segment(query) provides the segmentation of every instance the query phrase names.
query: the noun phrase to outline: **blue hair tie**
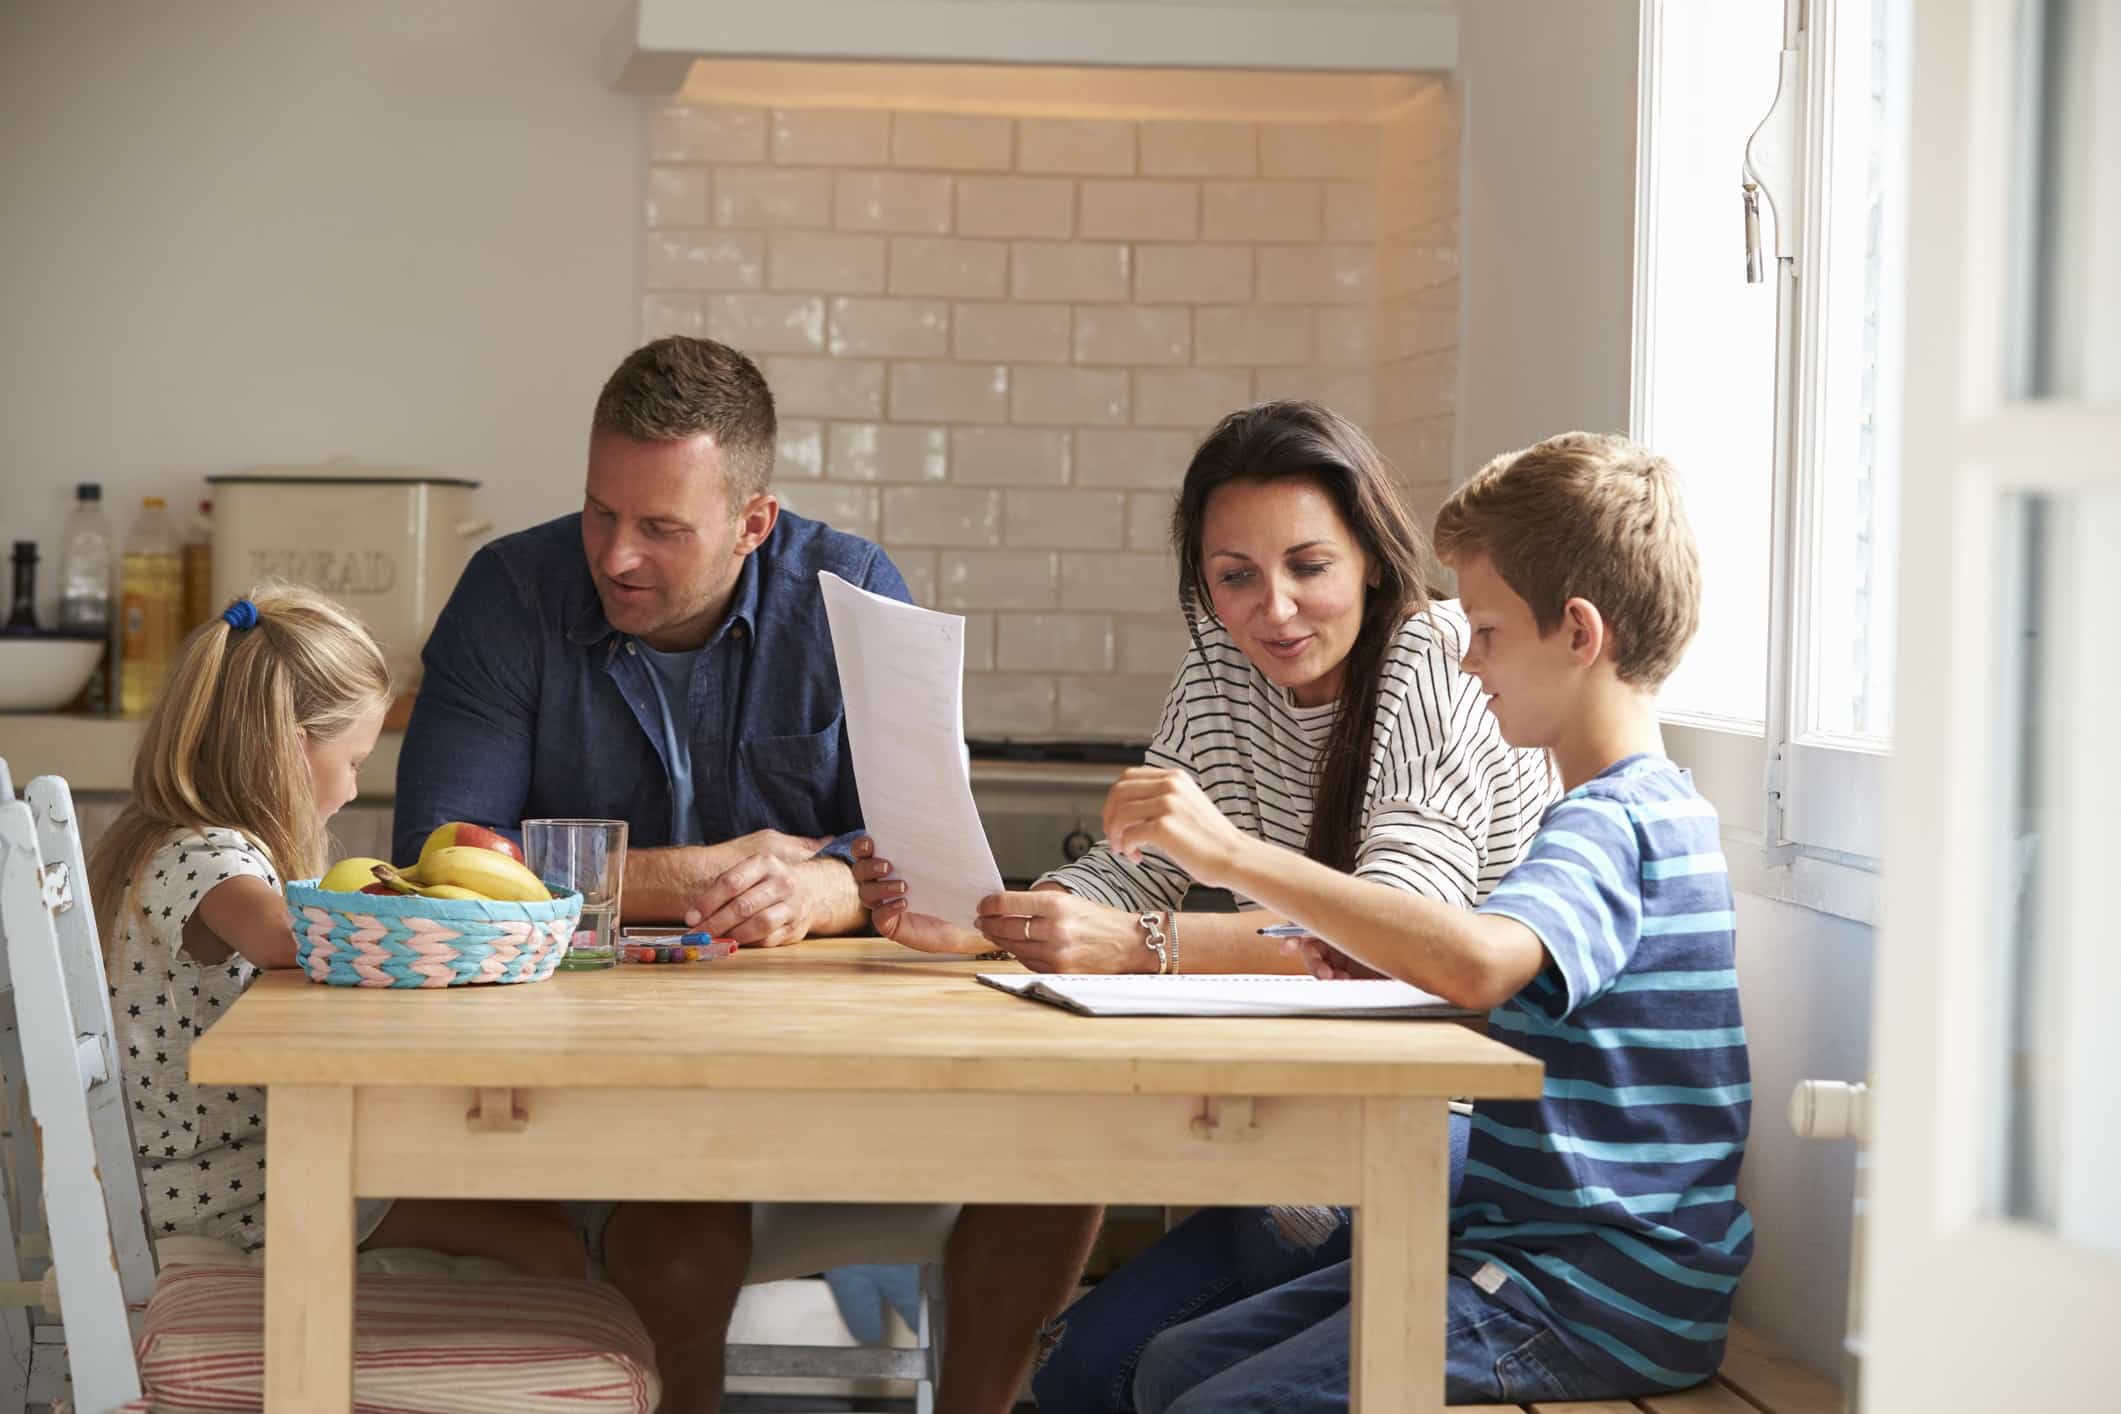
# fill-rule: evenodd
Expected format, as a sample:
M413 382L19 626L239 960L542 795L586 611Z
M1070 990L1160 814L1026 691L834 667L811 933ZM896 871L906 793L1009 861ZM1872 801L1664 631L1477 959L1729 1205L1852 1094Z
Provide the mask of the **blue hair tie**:
M254 603L245 597L236 601L223 611L221 617L231 628L239 631L250 629L258 623L260 616Z

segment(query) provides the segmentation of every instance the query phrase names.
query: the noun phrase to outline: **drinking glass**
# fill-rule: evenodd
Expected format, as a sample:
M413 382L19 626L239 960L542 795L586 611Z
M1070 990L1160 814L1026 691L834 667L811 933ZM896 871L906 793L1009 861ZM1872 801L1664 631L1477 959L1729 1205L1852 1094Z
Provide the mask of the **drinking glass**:
M568 950L559 965L563 970L595 970L614 966L617 959L616 936L621 901L628 828L624 821L592 819L536 819L523 821L523 843L526 865L543 881L554 888L579 892L584 900L581 916Z

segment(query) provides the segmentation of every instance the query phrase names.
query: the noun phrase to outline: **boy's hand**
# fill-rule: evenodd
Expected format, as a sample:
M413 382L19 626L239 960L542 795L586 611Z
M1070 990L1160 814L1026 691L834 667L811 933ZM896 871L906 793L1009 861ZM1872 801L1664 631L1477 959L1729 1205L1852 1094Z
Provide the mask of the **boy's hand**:
M1321 980L1362 980L1383 978L1387 975L1358 961L1317 937L1284 939L1284 950L1302 961L1310 975Z

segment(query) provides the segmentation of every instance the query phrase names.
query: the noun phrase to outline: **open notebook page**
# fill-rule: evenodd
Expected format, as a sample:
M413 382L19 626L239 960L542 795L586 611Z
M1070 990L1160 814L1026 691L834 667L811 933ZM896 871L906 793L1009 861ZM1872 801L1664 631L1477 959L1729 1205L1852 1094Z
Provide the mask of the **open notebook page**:
M1224 1016L1428 1017L1472 1015L1469 1011L1405 983L1391 980L1324 981L1306 977L1269 975L1056 975L981 973L978 981L1015 995L1056 1005L1087 1015Z

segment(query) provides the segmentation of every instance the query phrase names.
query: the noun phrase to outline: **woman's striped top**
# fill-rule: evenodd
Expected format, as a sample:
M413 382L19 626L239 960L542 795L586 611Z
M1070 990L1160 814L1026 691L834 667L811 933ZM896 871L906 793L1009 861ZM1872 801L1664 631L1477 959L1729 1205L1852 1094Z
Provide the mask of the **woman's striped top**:
M1469 629L1457 602L1444 600L1409 618L1388 649L1383 663L1355 874L1462 907L1482 901L1522 854L1559 785L1543 751L1511 749L1503 740L1476 681L1458 669ZM1302 853L1310 832L1318 764L1340 704L1300 707L1252 665L1220 625L1204 623L1167 697L1146 764L1188 771L1222 813L1248 834ZM1130 911L1177 908L1191 881L1182 868L1152 849L1137 864L1099 844L1078 861L1042 876L1081 896Z

